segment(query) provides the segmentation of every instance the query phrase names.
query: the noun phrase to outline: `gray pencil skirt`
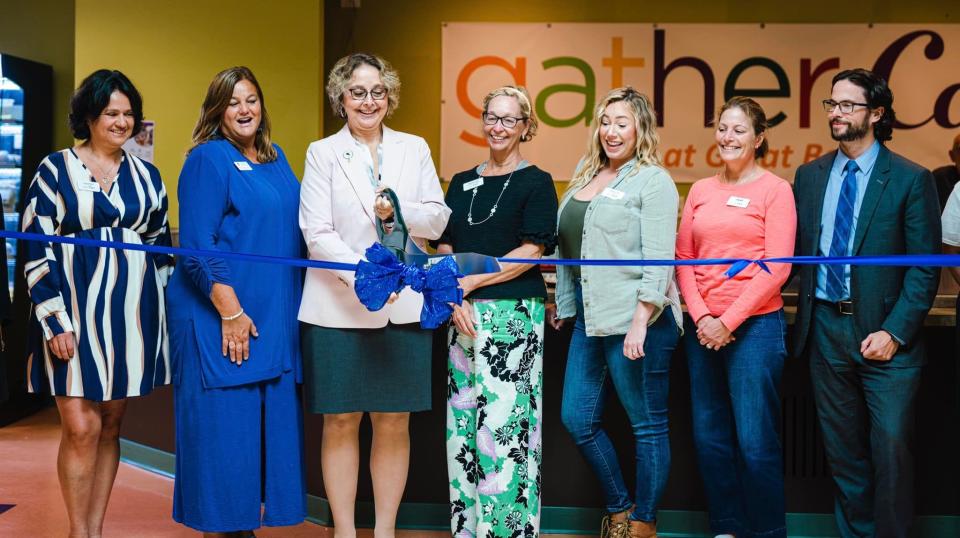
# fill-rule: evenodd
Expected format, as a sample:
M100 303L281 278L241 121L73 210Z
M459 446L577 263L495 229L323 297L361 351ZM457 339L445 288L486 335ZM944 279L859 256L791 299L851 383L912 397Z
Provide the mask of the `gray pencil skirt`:
M378 329L350 329L321 327L301 322L301 340L303 363L303 392L308 412L329 414L357 412L412 412L429 410L431 406L431 379L432 331L421 329L418 323L398 325L390 324Z

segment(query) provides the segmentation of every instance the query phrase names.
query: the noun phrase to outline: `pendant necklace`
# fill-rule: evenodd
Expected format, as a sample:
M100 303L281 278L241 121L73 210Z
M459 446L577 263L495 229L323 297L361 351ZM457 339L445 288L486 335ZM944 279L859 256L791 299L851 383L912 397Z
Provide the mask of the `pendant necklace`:
M472 190L472 194L467 216L468 225L473 226L483 224L492 218L496 212L499 203L506 189L509 185L511 179L517 168L516 166L511 172L507 178L496 201L493 205L488 216L479 222L474 222L473 219L472 211L477 192L481 185L476 186ZM482 179L482 175L478 173L478 179Z
M119 175L119 169L123 162L122 153L120 162L113 164L117 167L116 172L113 172L113 166L108 169L104 169L94 156L92 151L89 151L90 155L90 164L94 165L99 170L100 174L99 177L91 170L85 166L92 179L98 183L103 191L107 191L111 185L117 178ZM83 164L82 159L80 164Z

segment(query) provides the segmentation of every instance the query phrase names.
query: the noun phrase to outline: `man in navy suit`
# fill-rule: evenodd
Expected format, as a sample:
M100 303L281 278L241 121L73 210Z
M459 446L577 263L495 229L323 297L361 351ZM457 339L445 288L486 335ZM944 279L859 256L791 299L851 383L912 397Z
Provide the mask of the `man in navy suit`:
M838 493L835 503L836 522L843 537L906 537L913 518L913 441L915 402L925 355L921 329L938 287L939 269L931 267L891 267L848 265L807 265L798 267L799 295L793 352L797 356L809 354L815 401L831 471ZM794 187L798 213L797 255L848 256L939 253L940 234L939 205L932 173L886 148L895 119L892 94L884 80L864 68L843 71L834 77L831 98L823 101L833 139L839 142L839 149L797 169Z

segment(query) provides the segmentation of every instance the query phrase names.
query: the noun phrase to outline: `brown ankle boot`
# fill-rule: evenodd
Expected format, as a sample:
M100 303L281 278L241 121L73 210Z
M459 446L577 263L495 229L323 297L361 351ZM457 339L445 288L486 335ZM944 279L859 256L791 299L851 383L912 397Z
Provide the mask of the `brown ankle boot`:
M608 514L602 519L601 523L600 538L620 538L624 536L627 528L628 515L633 509L629 509L624 511L616 513Z
M625 538L657 538L656 523L654 522L649 522L628 520L628 531L624 534Z

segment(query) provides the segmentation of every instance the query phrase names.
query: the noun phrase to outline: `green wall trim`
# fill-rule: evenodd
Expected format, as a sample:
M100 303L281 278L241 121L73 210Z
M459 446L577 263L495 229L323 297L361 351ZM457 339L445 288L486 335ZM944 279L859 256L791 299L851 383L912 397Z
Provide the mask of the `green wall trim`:
M542 511L542 533L547 534L579 534L596 535L603 512L598 509L571 507L544 507ZM706 512L661 510L658 515L658 535L667 538L692 538L711 537ZM449 513L447 505L432 503L403 503L399 509L397 527L403 529L432 530L448 530ZM175 459L173 454L121 438L121 461L169 478L174 477ZM832 514L802 513L788 513L787 518L787 533L792 538L822 538L839 536ZM918 538L940 538L946 536L960 536L960 516L921 516L916 519L914 536ZM307 505L308 521L325 526L332 526L332 516L328 500L308 494ZM374 511L372 502L359 502L356 509L357 527L373 528Z
M122 438L120 440L120 461L134 466L169 478L173 478L175 473L175 458L174 454Z

